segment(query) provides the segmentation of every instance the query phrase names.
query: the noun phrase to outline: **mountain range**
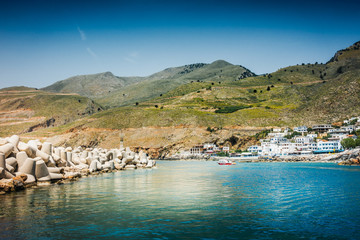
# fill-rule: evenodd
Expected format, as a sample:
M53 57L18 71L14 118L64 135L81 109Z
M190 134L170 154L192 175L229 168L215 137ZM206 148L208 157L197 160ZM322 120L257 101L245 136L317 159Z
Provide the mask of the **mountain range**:
M360 93L360 41L347 48L339 51L326 64L316 63L300 63L296 65L282 68L275 72L257 76L245 67L219 60L209 64L199 63L166 69L147 77L118 77L109 72L90 75L76 76L53 84L40 90L25 88L9 88L0 90L0 109L4 119L8 116L21 116L23 120L11 125L15 121L2 120L0 115L0 124L8 127L1 130L0 134L21 133L25 136L34 135L57 138L57 143L68 145L79 143L85 146L94 145L113 147L119 142L119 132L126 133L129 146L154 149L161 154L173 153L205 141L231 145L237 148L244 148L254 134L264 129L279 126L311 125L318 123L334 123L349 117L359 115ZM38 122L27 121L38 116ZM50 119L57 119L49 124L43 124ZM59 135L68 137L59 139Z
M116 107L130 104L141 101L145 101L167 92L181 85L194 81L208 82L213 81L226 80L235 78L240 79L256 75L244 67L237 65L233 65L221 59L210 64L200 63L192 64L178 67L168 68L160 72L151 75L147 77L119 77L115 76L110 72L88 75L75 76L55 83L41 90L60 93L77 93L87 97L91 97L101 104L105 107Z

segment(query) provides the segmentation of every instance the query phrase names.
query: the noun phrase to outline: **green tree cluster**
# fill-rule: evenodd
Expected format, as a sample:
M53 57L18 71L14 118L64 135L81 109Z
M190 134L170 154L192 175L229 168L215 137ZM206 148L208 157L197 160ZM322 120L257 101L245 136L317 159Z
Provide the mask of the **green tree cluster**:
M222 156L220 157L229 156L229 153L227 152L220 152L216 154L218 155L216 156Z
M300 136L302 134L300 133L295 131L290 134L284 136L285 138L290 139L291 139L296 136Z
M349 149L357 147L355 146L360 146L360 139L355 139L355 140L352 138L345 138L347 139L343 139L341 142L341 144L345 149Z

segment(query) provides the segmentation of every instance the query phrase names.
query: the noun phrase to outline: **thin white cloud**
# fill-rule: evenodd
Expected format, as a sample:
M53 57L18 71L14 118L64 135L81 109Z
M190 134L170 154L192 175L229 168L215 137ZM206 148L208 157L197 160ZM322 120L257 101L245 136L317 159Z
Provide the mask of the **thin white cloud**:
M132 51L134 52L129 53L127 57L124 57L124 60L130 63L136 63L137 57L138 59L139 53L136 51Z
M97 57L96 53L89 48L86 48L87 52L92 56L95 58L97 58Z
M82 40L85 41L87 38L85 32L78 27L79 28L77 28L79 33Z
M131 63L135 63L137 62L133 59L128 57L125 57L124 60Z
M138 57L139 53L136 51L132 52L129 54L129 57L135 58Z

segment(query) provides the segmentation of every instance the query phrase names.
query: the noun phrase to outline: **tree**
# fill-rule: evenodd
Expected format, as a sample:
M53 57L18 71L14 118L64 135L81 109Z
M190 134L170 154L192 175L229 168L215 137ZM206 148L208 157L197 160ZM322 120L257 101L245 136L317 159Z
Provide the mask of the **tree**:
M354 139L352 138L345 138L347 139L343 139L341 142L341 144L345 149L354 148L356 147L356 143Z
M352 125L356 124L358 119L353 119L355 120L350 121L350 125Z
M210 132L210 133L216 130L211 128L212 127L207 127L207 129L206 130Z
M343 69L341 65L339 68L338 66L337 73L341 74L342 72L343 74Z

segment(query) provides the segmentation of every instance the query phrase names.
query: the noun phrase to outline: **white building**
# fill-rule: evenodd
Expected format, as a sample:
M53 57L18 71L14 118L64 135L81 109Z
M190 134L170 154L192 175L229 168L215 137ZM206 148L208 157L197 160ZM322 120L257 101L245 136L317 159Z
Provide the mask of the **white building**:
M294 130L296 132L304 133L308 131L308 130L306 126L298 126L300 127L295 127Z
M298 136L294 137L294 139L296 143L307 144L314 142L314 138L310 136Z
M312 128L313 130L321 133L326 132L331 129L334 128L329 124L321 124L319 125L314 125Z
M229 152L230 151L230 147L223 147L222 150L224 152Z
M306 135L307 137L316 138L317 138L317 134L315 133L310 134Z
M247 151L252 153L256 153L260 154L262 151L260 146L254 145L252 146L250 146L247 150Z
M204 145L195 145L197 146L193 146L190 150L190 154L193 155L200 155L202 154L204 149L203 146Z
M342 130L346 132L350 133L354 131L356 130L354 129L356 129L354 125L347 125L349 126L344 126L339 129Z
M344 150L340 142L341 141L332 141L320 140L317 144L317 150L313 152L316 153L320 153L335 152L342 151Z

